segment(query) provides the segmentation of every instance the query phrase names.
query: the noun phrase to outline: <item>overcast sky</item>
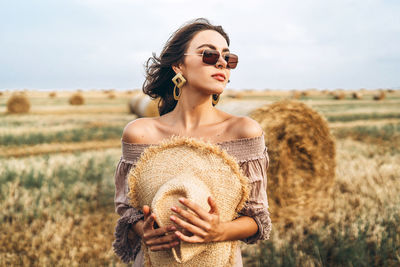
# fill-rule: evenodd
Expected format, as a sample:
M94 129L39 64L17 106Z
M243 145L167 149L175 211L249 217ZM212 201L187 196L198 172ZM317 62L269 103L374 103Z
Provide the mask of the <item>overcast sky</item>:
M297 89L316 88L321 89L400 88L400 0L267 0L226 1L218 0L186 1L174 0L108 0L0 0L0 89L71 89L114 88L119 89L140 88L144 79L144 62L155 52L159 54L170 34L187 21L199 17L205 17L215 24L222 25L231 38L230 50L239 55L239 65L232 73L229 88L238 89Z

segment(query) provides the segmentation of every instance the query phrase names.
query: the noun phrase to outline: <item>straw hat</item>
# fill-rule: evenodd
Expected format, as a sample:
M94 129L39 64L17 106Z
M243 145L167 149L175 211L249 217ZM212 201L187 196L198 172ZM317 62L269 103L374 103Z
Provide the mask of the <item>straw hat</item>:
M136 165L129 174L129 196L132 205L137 208L141 208L145 205L149 205L156 216L156 222L161 227L174 224L169 219L174 213L169 209L173 206L185 207L179 203L178 198L185 197L193 201L208 211L210 208L207 201L208 195L213 197L219 210L221 222L230 221L238 217L237 212L241 210L248 197L248 180L242 173L234 158L217 146L194 138L173 137L158 145L148 147L142 154ZM145 258L145 266L194 266L198 267L205 266L233 266L236 255L238 241L214 242L202 244L194 244L181 241L179 245L167 251L152 252L142 242Z

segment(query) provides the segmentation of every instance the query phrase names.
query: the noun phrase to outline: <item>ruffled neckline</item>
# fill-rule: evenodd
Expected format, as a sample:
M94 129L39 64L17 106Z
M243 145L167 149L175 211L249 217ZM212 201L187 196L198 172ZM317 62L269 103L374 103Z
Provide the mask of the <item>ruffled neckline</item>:
M261 158L265 156L267 149L265 145L264 136L264 131L263 134L259 136L253 137L230 140L214 143L212 144L219 146L231 155L235 157L238 162L242 162ZM128 143L121 140L122 144L122 161L128 163L134 163L140 156L145 149L150 146L154 145L155 146L159 144L152 144Z
M212 144L219 145L226 145L234 143L245 143L254 141L258 141L260 139L264 140L264 137L265 135L263 131L262 135L254 137L242 138L230 140L214 143ZM122 140L122 137L121 139L121 143L126 146L145 146L143 147L150 146L155 146L159 144L155 143L129 143Z

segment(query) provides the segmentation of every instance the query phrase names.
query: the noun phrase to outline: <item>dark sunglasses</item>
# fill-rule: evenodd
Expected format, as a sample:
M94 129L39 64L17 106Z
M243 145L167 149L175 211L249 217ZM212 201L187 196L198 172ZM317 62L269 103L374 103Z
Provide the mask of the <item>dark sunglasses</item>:
M186 53L183 55L202 55L202 61L207 64L211 65L215 65L218 61L220 55L219 51L210 49L206 49L200 54L190 54ZM236 68L236 67L238 63L238 56L234 54L230 53L226 53L222 54L223 59L227 62L227 68L232 69Z

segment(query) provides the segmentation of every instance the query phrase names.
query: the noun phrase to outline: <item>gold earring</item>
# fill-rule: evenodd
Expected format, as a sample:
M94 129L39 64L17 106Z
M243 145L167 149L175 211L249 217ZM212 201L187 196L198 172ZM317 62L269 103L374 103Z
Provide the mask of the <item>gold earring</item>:
M214 106L219 102L220 94L213 94L212 97L212 105Z
M177 73L172 79L172 81L175 85L173 92L173 95L175 100L179 100L181 93L181 89L186 82L186 80L181 73ZM176 89L177 88L179 89ZM179 92L176 92L177 91Z

